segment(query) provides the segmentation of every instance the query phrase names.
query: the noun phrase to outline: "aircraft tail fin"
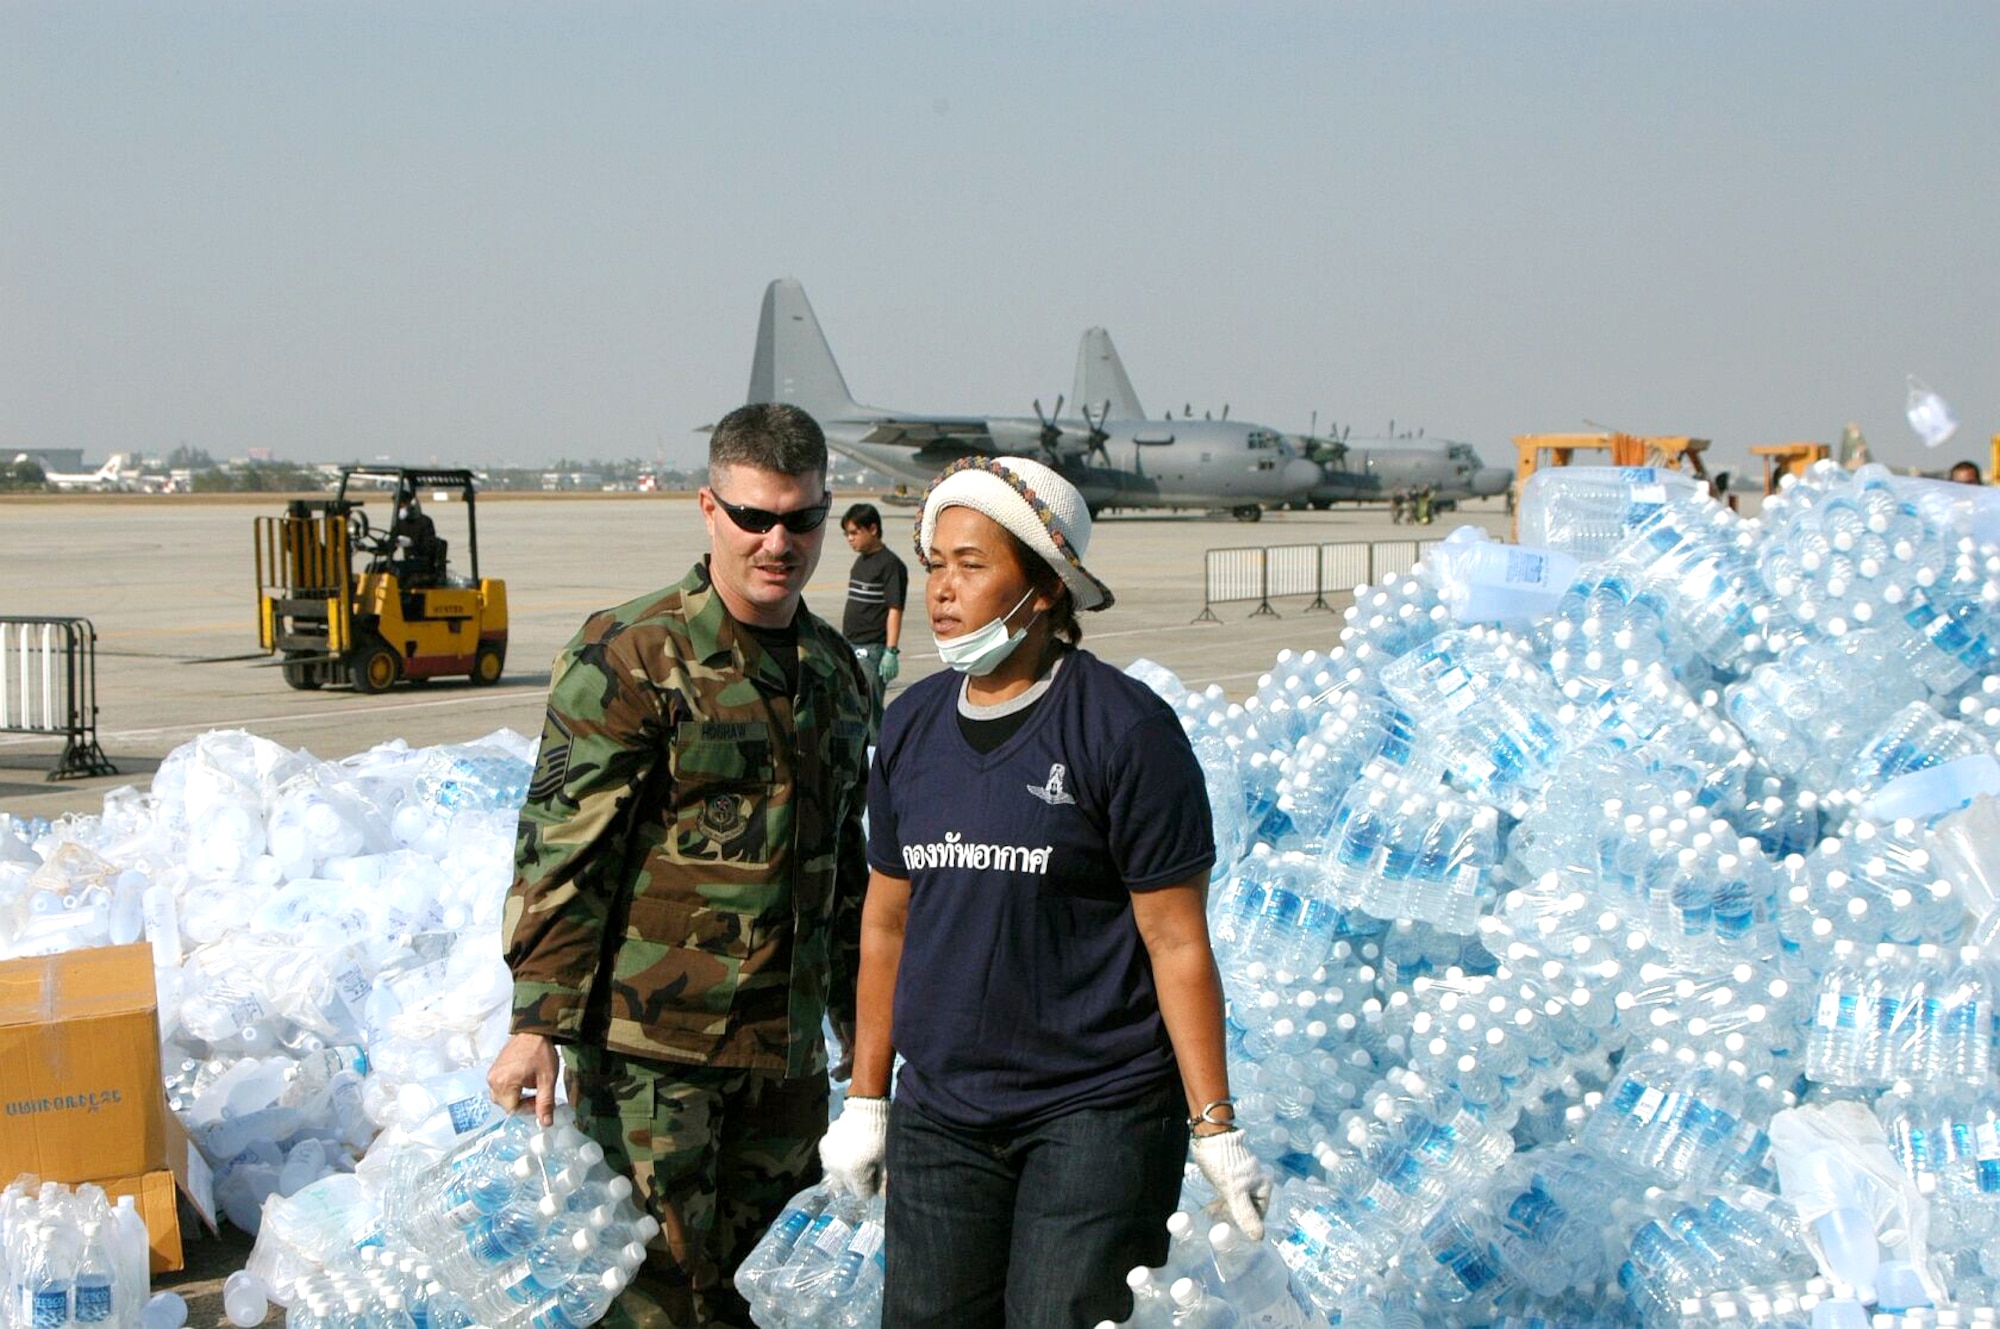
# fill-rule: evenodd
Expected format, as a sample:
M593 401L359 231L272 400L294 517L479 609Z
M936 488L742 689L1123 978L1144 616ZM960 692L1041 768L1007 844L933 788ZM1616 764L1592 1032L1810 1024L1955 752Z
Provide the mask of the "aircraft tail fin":
M1079 344L1074 381L1074 404L1096 410L1108 403L1108 419L1142 419L1146 417L1107 330L1101 327L1093 327L1084 332Z
M821 419L853 413L857 408L801 284L793 278L774 279L765 291L746 402L750 404L784 402L796 405Z

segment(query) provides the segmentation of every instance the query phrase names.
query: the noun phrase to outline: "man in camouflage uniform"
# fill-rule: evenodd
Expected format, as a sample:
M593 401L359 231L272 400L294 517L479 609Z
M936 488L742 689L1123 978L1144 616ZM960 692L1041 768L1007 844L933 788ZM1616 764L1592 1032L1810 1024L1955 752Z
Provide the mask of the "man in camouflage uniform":
M792 1193L815 1180L828 1107L822 1016L851 1031L865 867L860 831L868 709L866 685L850 647L800 601L820 554L828 503L824 436L809 415L789 405L756 405L730 413L710 438L710 483L699 492L711 551L679 584L593 616L557 658L537 767L519 822L516 872L502 925L515 984L511 1038L496 1061L489 1084L503 1108L518 1109L528 1088L545 1120L553 1106L557 1043L567 1044L578 1123L622 1166L662 1227L639 1277L606 1318L609 1325L751 1325L729 1277Z

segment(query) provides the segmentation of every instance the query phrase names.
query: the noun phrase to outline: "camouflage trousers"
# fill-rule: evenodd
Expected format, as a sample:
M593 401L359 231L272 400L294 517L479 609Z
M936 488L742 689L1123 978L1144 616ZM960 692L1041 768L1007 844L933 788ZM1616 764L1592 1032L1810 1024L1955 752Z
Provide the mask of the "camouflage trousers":
M828 1086L823 1075L788 1080L777 1073L686 1066L621 1056L596 1048L566 1047L575 1069L571 1095L579 1126L603 1148L608 1165L632 1178L636 1199L662 1224L638 1276L602 1321L610 1329L688 1329L711 1325L750 1329L751 1317L730 1278L792 1195L820 1178L817 1145L827 1126Z

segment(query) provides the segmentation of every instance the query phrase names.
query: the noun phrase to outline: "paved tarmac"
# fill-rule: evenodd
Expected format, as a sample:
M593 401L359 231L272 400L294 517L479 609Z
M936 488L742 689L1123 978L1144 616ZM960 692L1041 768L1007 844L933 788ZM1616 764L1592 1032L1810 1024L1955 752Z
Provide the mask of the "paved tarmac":
M345 689L289 690L276 667L242 658L257 653L252 519L282 509L271 497L92 497L0 501L0 615L78 615L93 620L98 634L99 739L120 775L57 784L44 781L62 747L57 739L0 734L0 812L45 817L100 810L105 791L127 783L141 786L171 750L210 729L237 728L334 760L399 736L414 746L471 740L505 725L531 736L538 732L550 661L587 614L677 580L707 546L698 508L690 496L492 495L478 502L481 572L508 581L512 628L506 676L495 688L449 679L366 697ZM1338 632L1338 613L1305 613L1309 596L1272 602L1280 617L1250 617L1255 602L1217 605L1218 623L1193 621L1203 608L1203 554L1211 548L1434 537L1465 519L1504 533L1507 521L1499 501L1490 499L1428 528L1391 525L1382 506L1271 514L1255 525L1203 514L1110 514L1099 521L1086 561L1118 596L1111 610L1084 616L1085 644L1120 667L1145 656L1174 669L1192 687L1218 683L1235 699L1248 694L1281 647L1327 649ZM913 682L940 668L921 609L921 573L910 556L912 508L884 508L890 545L914 567L902 682ZM807 590L807 604L838 623L852 554L830 526L822 560ZM463 509L434 503L430 509L462 570ZM873 495L838 494L836 510Z

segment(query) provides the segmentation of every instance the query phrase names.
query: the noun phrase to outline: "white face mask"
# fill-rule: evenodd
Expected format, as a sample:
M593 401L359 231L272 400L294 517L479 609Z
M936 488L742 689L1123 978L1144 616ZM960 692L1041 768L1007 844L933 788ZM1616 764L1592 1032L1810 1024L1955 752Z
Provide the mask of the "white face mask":
M950 639L933 637L940 657L953 670L979 678L990 673L1006 660L1025 637L1028 629L1040 615L1039 609L1021 629L1009 635L1005 621L1033 596L1035 590L1031 588L1016 605L979 628Z

